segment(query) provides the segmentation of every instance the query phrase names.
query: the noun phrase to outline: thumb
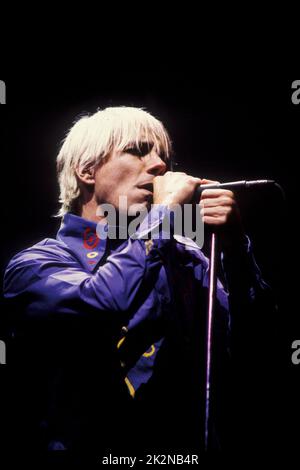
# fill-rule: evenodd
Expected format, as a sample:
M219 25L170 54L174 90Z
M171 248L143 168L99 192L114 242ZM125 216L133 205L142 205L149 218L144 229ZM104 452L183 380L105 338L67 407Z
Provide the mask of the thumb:
M207 184L219 183L219 181L212 180L206 179L201 179L201 185L204 184L204 185Z

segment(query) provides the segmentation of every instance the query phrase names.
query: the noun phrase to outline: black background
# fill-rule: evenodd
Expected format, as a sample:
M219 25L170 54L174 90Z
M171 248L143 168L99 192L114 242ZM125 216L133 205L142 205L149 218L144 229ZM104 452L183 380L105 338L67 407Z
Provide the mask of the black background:
M111 74L106 70L96 74L89 73L82 77L64 72L49 74L36 73L29 77L26 73L14 77L0 76L7 86L7 105L0 106L1 124L2 199L1 264L2 271L13 254L45 237L54 236L60 221L53 217L58 208L55 160L60 144L67 130L79 115L112 105L142 106L164 122L173 140L176 161L180 164L179 169L201 177L226 181L242 179L274 179L283 187L286 194L285 203L276 189L250 191L239 196L245 227L252 240L255 254L267 282L272 286L278 302L280 314L270 336L266 335L264 353L277 380L281 397L282 435L282 450L292 450L296 448L298 433L297 428L300 367L291 364L292 342L300 338L300 329L297 286L298 276L298 174L300 106L294 106L291 100L293 80L256 76L252 78L236 74L231 77L206 78L199 72L188 70L183 73L175 66L165 65L153 73ZM7 366L0 366L1 377L5 380L5 368L9 368L9 351L7 351ZM245 338L245 348L255 347L249 338ZM275 391L270 386L270 395Z

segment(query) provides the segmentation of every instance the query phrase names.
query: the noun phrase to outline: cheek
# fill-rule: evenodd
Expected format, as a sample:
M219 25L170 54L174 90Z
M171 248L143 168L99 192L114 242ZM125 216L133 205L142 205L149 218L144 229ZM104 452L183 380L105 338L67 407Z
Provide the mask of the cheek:
M106 165L99 169L96 176L95 185L95 193L99 202L111 202L115 203L119 195L125 195L136 185L138 178L139 170L134 164L122 164L119 162L116 164Z

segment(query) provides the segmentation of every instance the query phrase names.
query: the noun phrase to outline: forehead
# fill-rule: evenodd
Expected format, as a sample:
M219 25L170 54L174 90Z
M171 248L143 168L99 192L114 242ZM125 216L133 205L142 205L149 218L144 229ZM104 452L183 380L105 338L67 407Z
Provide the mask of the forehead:
M140 151L145 154L150 152L153 148L158 154L164 155L166 158L169 156L170 150L169 142L167 136L156 135L152 132L146 133L143 131L134 133L128 136L115 144L114 149L120 151L125 151L129 149L133 150L136 149Z
M143 127L141 128L136 128L136 126L128 126L127 130L122 129L120 133L116 137L115 142L116 146L124 147L129 144L134 144L132 143L138 144L139 142L144 143L148 143L153 145L157 142L160 142L162 139L162 133L155 132L152 128L148 129Z
M112 151L124 151L131 147L133 149L134 147L138 149L148 146L149 150L153 148L159 155L168 157L171 152L171 146L168 134L162 123L151 116L144 113L136 115L136 113L130 113L124 116L120 116L112 122L109 122L109 126L107 126L108 133L106 135L108 147L108 153Z

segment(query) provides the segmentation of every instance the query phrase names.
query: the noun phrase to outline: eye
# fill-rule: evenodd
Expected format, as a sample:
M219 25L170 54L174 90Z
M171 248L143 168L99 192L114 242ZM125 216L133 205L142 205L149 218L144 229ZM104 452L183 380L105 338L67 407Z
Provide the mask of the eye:
M132 145L124 149L124 152L136 156L141 157L145 156L150 153L153 147L153 144L145 142L146 143L141 143L137 146L138 145Z

